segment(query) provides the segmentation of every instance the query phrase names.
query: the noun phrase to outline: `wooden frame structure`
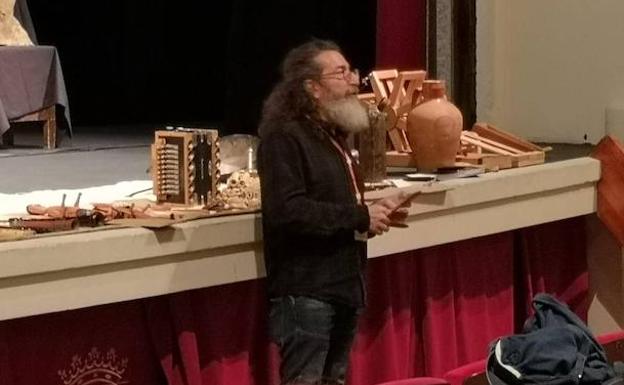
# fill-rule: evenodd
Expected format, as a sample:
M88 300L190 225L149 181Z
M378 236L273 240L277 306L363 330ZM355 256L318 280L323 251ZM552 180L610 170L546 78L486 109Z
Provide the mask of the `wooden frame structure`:
M370 76L371 85L373 90L373 94L365 94L360 97L366 100L374 100L387 115L386 122L388 134L392 148L396 151L402 153L412 152L406 134L407 124L407 115L412 108L416 101L414 95L421 90L427 73L423 70L401 71L395 69L385 70L373 71Z

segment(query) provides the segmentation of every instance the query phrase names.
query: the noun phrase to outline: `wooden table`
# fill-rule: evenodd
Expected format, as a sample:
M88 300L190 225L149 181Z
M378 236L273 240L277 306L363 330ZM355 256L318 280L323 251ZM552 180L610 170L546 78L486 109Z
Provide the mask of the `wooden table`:
M57 112L64 112L58 115L63 118L62 124L66 125L71 136L71 127L67 94L59 58L55 47L47 46L33 46L31 47L0 47L0 131L4 145L13 145L13 131L17 127L16 123L36 121L43 123L43 146L49 149L56 148Z

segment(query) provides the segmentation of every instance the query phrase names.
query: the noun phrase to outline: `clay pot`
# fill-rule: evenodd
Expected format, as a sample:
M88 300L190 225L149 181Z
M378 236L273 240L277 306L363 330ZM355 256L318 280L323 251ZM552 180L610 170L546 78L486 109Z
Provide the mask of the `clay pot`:
M448 101L446 95L445 81L435 80L430 80L423 83L423 90L416 107L411 110L407 119L407 129L408 139L412 152L412 156L419 171L433 171L440 168L454 166L456 155L460 147L460 138L463 125L462 115L458 108Z

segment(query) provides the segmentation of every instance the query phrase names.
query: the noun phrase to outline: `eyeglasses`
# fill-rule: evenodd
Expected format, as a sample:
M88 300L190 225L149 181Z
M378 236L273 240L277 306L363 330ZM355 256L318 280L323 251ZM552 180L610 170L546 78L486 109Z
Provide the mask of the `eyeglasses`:
M325 78L342 79L348 82L353 82L359 84L360 80L359 69L354 69L350 70L343 67L336 71L328 73L321 74L319 78Z

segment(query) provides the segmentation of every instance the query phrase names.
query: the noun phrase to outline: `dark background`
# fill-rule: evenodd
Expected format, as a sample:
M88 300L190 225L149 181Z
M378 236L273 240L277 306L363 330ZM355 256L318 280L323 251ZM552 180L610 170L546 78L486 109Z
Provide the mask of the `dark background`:
M39 44L57 46L61 60L69 97L73 124L79 133L80 126L209 124L218 127L223 135L233 133L255 133L262 102L277 79L279 63L288 49L312 37L332 39L342 46L348 59L365 74L373 68L375 61L376 21L376 0L324 0L306 1L284 0L235 0L223 2L179 0L110 0L99 2L71 0L29 0L29 5Z

